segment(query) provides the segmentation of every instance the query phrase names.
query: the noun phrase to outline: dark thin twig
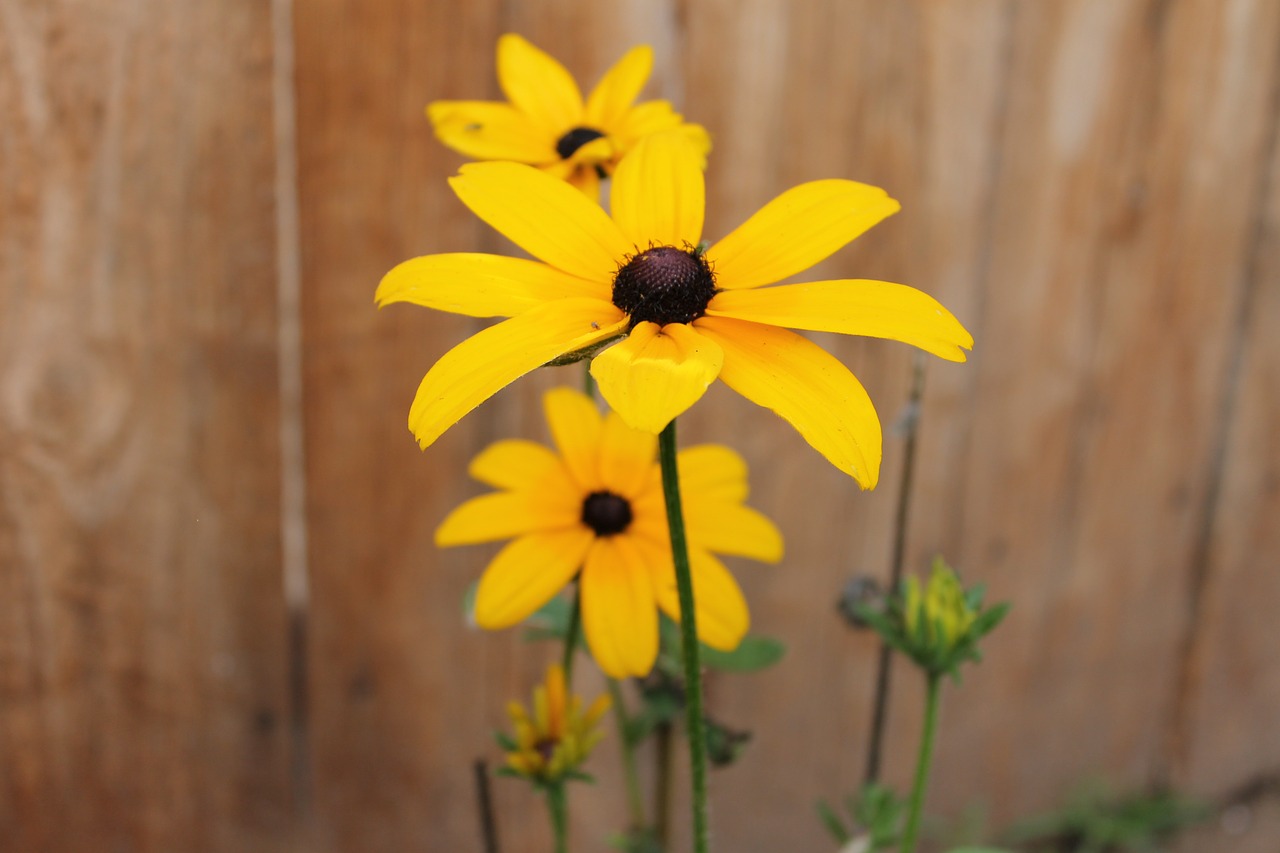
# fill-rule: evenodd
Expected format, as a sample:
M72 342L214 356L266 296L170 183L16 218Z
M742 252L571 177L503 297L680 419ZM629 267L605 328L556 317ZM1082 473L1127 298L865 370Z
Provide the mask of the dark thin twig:
M903 424L905 444L894 523L894 538L891 559L891 573L887 591L890 595L901 583L905 553L906 533L913 481L921 403L924 389L925 361L922 353L915 353L912 370L912 383ZM877 671L873 714L864 780L869 785L879 779L888 703L892 658L890 647L882 641L880 648Z
M497 827L490 788L487 764L484 759L477 759L473 764L475 777L476 792L480 815L484 853L499 853L499 845L497 831Z

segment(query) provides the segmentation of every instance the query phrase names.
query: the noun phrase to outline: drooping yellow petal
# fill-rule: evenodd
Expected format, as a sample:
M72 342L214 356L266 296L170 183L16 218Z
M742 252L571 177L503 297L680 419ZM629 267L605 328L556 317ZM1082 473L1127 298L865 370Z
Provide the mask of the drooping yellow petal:
M599 450L601 480L615 494L630 498L638 494L644 487L655 467L657 440L653 433L629 428L617 413L610 411L606 417Z
M557 387L544 394L544 412L554 441L565 464L579 488L579 501L584 497L583 492L595 491L601 487L599 459L599 449L603 427L601 415L594 402L581 392L567 387Z
M605 131L619 123L643 88L651 72L653 61L653 50L647 45L639 45L630 50L606 72L587 98L584 123L588 126Z
M581 566L593 539L593 533L585 527L577 526L566 530L526 535L514 540L501 550L482 575L476 593L475 616L477 624L486 629L498 629L508 627L525 619L554 596L571 580Z
M661 328L650 322L643 322L635 326L628 338L597 355L591 365L591 373L599 385L602 396L630 427L656 434L699 399L719 374L723 357L717 345L686 324L670 324Z
M698 637L704 644L720 650L730 651L737 647L750 625L749 613L745 599L738 584L723 563L701 547L691 546L689 552ZM680 621L681 611L673 566L668 574L658 577L655 587L659 607L675 620Z
M701 126L683 123L683 117L666 100L654 100L639 104L625 114L620 124L611 130L611 136L618 140L621 148L625 151L647 136L664 131L677 129L689 139L705 158L710 149L710 138Z
M445 354L427 373L419 387L410 411L409 426L423 448L431 444L447 429L485 400L517 378L561 355L613 337L626 326L627 320L612 303L587 299L565 299L543 305L477 333Z
M651 573L624 534L596 539L587 555L580 582L582 623L593 656L604 672L614 678L647 675L655 661L658 647L658 629Z
M546 487L547 482L558 475L563 476L564 470L559 458L553 451L543 445L524 439L505 439L490 445L473 458L467 470L470 476L479 481L501 489L531 489L537 487ZM565 476L564 484L569 486L570 482Z
M722 292L713 297L706 314L792 328L891 339L914 345L944 359L961 362L966 360L964 349L972 348L973 338L950 312L932 297L912 287L873 280L837 280L788 285L748 290Z
M518 35L506 34L499 38L497 53L497 70L500 85L510 101L531 119L553 133L561 134L578 125L582 120L583 104L580 92L574 79L559 62Z
M602 208L573 187L545 172L524 164L506 162L467 163L448 181L462 202L488 224L535 257L573 276L607 284L611 283L619 262L633 248Z
M678 451L677 462L682 490L699 495L701 500L711 500L725 502L742 502L749 496L747 463L738 453L723 445L708 444L688 447Z
M652 135L640 141L622 160L614 174L610 203L613 218L627 238L640 250L653 244L680 247L695 247L701 238L705 205L705 186L701 163L703 157L682 134L671 132Z
M742 505L704 499L702 495L682 484L684 514L690 540L711 551L775 563L782 559L783 543L781 534L771 520L758 511Z
M731 388L753 402L771 409L792 424L809 443L835 466L855 478L864 489L874 488L878 478L882 439L879 419L864 388L847 368L815 344L786 329L727 318L704 317L694 322L698 330L721 345L725 359L720 378Z
M384 276L374 296L379 307L398 302L406 302L439 310L476 317L513 316L544 303L557 299L575 297L610 299L610 292L607 286L572 276L546 264L524 259L477 253L448 253L419 257L400 263Z
M426 112L438 139L447 146L469 157L484 160L507 160L534 164L556 160L555 139L550 132L533 121L528 116L506 103L482 101L437 101L428 105Z
M545 491L533 492L500 492L483 495L466 501L449 513L436 531L435 544L440 547L463 545L502 540L534 532L562 529L578 524L581 514L581 498L572 492L562 490L557 492Z
M707 254L717 275L717 286L722 289L749 288L776 282L815 265L882 220L900 209L900 205L880 188L847 180L830 179L805 183L786 191L768 203L744 223L709 249Z

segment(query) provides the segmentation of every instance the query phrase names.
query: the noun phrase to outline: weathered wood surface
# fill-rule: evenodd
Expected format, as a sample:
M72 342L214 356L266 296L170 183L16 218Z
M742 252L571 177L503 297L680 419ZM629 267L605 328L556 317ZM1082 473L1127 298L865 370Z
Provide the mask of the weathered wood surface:
M0 3L0 568L0 847L7 851L183 851L284 850L293 827L285 612L280 577L276 314L270 16L261 3L5 2Z
M434 550L431 533L449 508L480 489L464 478L467 458L496 437L541 434L540 392L579 373L549 370L513 385L421 454L403 425L414 388L433 359L484 323L403 306L374 311L372 289L390 265L418 253L510 248L457 203L443 181L462 161L433 140L421 108L432 98L497 97L492 46L501 32L522 32L590 83L633 42L653 43L659 61L647 95L672 99L716 139L708 177L708 236L722 235L776 193L802 180L843 175L887 187L905 209L820 267L820 274L906 281L939 296L979 339L969 365L930 363L908 545L912 569L938 552L1016 606L983 665L947 694L931 808L952 818L979 804L994 825L1052 804L1088 777L1131 788L1164 779L1204 796L1221 796L1280 772L1280 673L1264 609L1280 592L1279 350L1269 325L1280 313L1280 5L1268 0L940 0L443 3L307 0L294 7L309 588L305 646L291 652L281 592L271 16L264 5L0 1L0 187L0 352L0 834L19 850L479 850L469 764L487 753L506 698L525 693L554 650L463 627L458 602L491 550ZM833 599L852 574L886 574L902 446L889 436L880 490L860 494L777 419L720 388L682 424L682 441L725 440L751 460L755 503L783 526L789 557L776 569L736 563L759 629L788 641L788 660L763 676L711 679L711 708L757 735L740 766L712 775L714 839L726 851L828 849L811 804L853 790L862 770L876 644L836 619ZM865 382L888 426L905 398L911 355L905 346L822 337ZM625 820L613 742L593 767L605 784L574 791L576 843L590 850ZM496 783L506 853L548 849L543 807L519 785ZM906 782L918 724L916 677L897 668L887 776ZM1184 849L1270 852L1278 829L1266 798L1250 833L1201 832ZM290 667L303 676L305 706L291 707Z

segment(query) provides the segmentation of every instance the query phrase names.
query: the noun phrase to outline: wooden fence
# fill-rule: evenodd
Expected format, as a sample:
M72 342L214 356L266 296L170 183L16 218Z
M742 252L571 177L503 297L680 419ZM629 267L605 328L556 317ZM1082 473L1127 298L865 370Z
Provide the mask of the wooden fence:
M445 188L460 159L434 141L421 109L429 99L497 96L492 49L499 33L520 31L590 81L634 42L654 44L658 60L649 93L673 99L714 134L707 233L720 235L777 192L803 180L843 175L887 187L905 209L822 267L824 275L907 281L938 296L978 340L969 364L930 363L906 555L914 569L938 552L1016 607L982 665L946 697L931 810L956 818L980 806L993 826L1057 803L1082 780L1103 777L1122 790L1164 781L1208 798L1253 793L1251 820L1200 830L1185 850L1274 853L1280 828L1274 781L1280 770L1280 667L1271 620L1280 595L1280 3L1270 0L652 0L617 2L381 0L0 0L0 849L8 851L479 851L470 774L508 697L526 692L549 650L463 626L459 599L484 562L484 549L434 550L431 531L450 507L478 490L464 476L467 458L495 437L540 434L539 393L569 376L547 370L508 389L422 454L403 426L414 387L431 362L480 323L405 307L374 311L373 286L391 265L415 254L503 247ZM853 790L863 764L876 643L838 620L832 604L849 576L886 574L903 442L889 433L881 489L861 494L777 419L725 392L697 406L681 437L734 443L751 461L755 504L778 520L789 542L782 567L739 567L757 628L787 641L788 659L760 676L711 678L711 707L756 734L742 763L712 778L714 836L722 851L829 850L811 804ZM892 423L905 398L912 355L899 344L828 339ZM541 806L519 785L496 785L506 852L548 849ZM906 781L919 719L915 678L896 677L887 756L891 781ZM617 785L575 792L577 844L592 851L625 817ZM596 771L613 779L617 744L605 744Z

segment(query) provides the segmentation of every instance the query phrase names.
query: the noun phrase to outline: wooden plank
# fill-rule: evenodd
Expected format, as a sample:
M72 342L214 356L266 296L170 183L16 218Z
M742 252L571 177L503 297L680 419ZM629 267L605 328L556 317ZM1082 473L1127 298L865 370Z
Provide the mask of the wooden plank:
M0 144L0 346L0 832L6 850L280 850L288 844L292 814L284 611L280 559L271 30L268 7L248 0L218 4L35 2L0 3L0 110L6 118Z
M981 790L996 820L1048 806L1089 776L1104 776L1120 787L1143 786L1164 772L1164 722L1172 711L1192 566L1212 471L1234 336L1244 294L1257 185L1265 174L1277 50L1277 6L1269 3L1120 3L1018 4L989 272L981 285L976 378L961 452L926 436L916 555L942 551L1016 605L987 666L978 671L946 712L936 794L939 805L955 811L978 794L968 767L982 766Z
M1280 106L1280 65L1273 65L1269 168L1259 177L1249 262L1241 277L1246 294L1237 318L1232 384L1224 401L1225 441L1221 463L1221 489L1208 527L1199 605L1191 609L1193 638L1188 651L1184 718L1174 732L1171 761L1174 778L1204 797L1223 798L1274 778L1280 763L1280 673L1266 603L1280 600L1280 454L1275 445L1280 432L1280 341L1267 321L1280 316ZM1280 38L1280 23L1270 31ZM1273 800L1276 793L1274 781L1269 783Z

